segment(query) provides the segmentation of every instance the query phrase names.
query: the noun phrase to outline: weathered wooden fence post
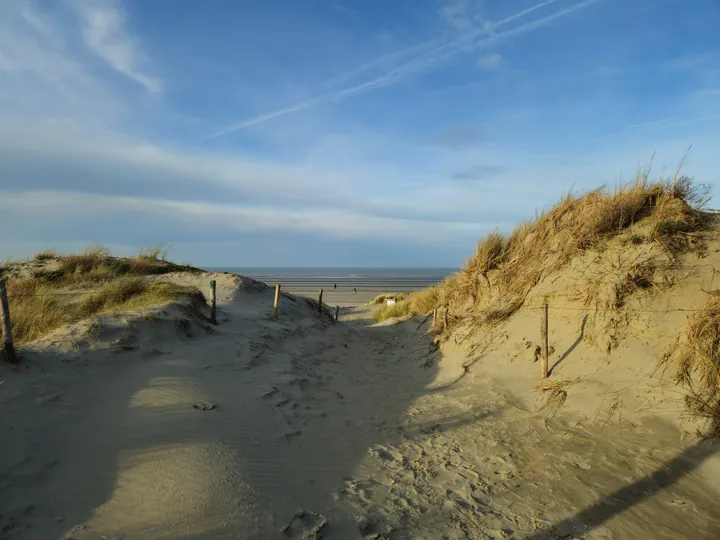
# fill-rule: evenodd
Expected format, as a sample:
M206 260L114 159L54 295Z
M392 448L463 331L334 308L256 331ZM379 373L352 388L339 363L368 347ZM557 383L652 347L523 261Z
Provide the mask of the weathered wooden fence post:
M211 310L210 319L213 324L217 324L216 311L216 283L215 279L210 281L211 295Z
M548 363L549 349L548 336L549 324L548 320L549 316L548 303L546 302L542 305L541 318L541 375L543 379L548 378Z
M323 296L323 289L320 289L319 293L318 308L318 313L322 314L322 308L323 302L322 304Z
M11 363L15 364L17 360L16 358L12 333L12 325L10 315L9 303L7 295L6 284L5 279L0 279L0 319L2 319L3 344L3 348L6 360Z
M280 284L277 284L275 290L274 302L273 313L273 319L277 320L278 316L278 310L280 294L280 288L281 288Z
M335 315L335 321L338 321L339 319L339 306L336 306Z

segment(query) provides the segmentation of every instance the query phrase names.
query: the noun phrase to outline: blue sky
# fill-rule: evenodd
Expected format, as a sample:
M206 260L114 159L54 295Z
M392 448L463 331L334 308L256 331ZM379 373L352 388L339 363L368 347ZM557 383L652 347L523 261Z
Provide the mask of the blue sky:
M171 0L0 0L0 257L22 257L49 246L68 252L99 242L124 255L150 244L170 244L173 259L209 266L458 266L469 255L478 239L493 229L507 231L568 192L627 180L656 153L653 170L673 169L692 145L684 171L702 183L719 184L720 164L720 4L715 0L338 0L269 0L258 2Z

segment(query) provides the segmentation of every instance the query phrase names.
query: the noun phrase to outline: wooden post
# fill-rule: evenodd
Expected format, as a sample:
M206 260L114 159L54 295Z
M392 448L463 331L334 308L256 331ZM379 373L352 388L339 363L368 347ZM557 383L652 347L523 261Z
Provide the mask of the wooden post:
M437 314L438 308L436 307L433 312L433 321L432 326L435 327L436 327L437 321Z
M322 314L322 309L323 289L320 289L319 293L318 308L318 313Z
M443 312L443 322L444 326L443 330L447 330L448 326L448 317L449 307L450 306L446 305Z
M273 313L273 319L277 320L278 316L278 310L280 294L280 288L281 288L280 284L277 284L275 290L274 302Z
M10 316L9 303L6 288L6 284L4 279L0 279L0 318L2 321L3 343L3 348L6 360L13 364L17 361L14 348L12 332L12 325Z
M339 319L339 306L336 306L335 317L335 321L338 321Z
M549 325L548 320L548 303L546 302L542 305L541 318L541 375L543 379L548 378L548 357L549 353L548 334L548 329Z
M210 318L212 324L217 324L216 313L216 283L215 279L210 281L211 295L211 311Z

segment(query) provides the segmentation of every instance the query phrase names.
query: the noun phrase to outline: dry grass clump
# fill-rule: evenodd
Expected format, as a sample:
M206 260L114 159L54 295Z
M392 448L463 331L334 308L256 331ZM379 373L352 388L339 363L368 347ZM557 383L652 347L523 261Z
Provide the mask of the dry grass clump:
M148 290L149 286L147 282L141 278L131 277L127 278L123 278L107 283L96 293L89 296L81 303L80 309L83 313L89 315L106 309L110 307L122 305L130 300L143 294Z
M675 378L677 383L689 389L689 393L686 397L687 408L693 415L709 420L709 433L713 436L720 436L720 296L712 295L703 310L690 318L683 340L676 340L667 347L659 362L666 367L672 362L675 366Z
M585 304L600 309L619 309L623 307L628 299L641 291L649 291L655 288L667 286L672 283L669 269L660 265L653 255L646 253L636 254L630 253L629 257L619 250L614 256L609 256L594 262L592 275L588 276L585 291Z
M707 204L707 200L702 195L702 191L694 189L688 178L682 178L673 188L676 195L672 197L663 197L657 200L651 220L648 239L659 243L671 253L686 251L699 245L701 241L694 233L708 227L715 218L712 214L697 210L697 205Z
M535 388L542 394L546 396L546 401L545 406L556 412L564 404L567 399L568 393L567 391L570 386L579 382L580 378L571 379L545 382Z
M169 250L169 246L153 246L149 247L143 248L139 251L138 258L143 259L156 260L167 261L167 257Z
M58 256L54 249L49 249L35 254L34 259L37 261L45 261L54 259Z
M24 280L8 280L7 285L14 340L19 343L32 341L67 322L70 311L59 298L49 294L52 290L36 280L28 279Z
M535 221L521 224L507 238L494 231L480 242L474 255L462 270L439 285L434 296L438 303L427 308L449 305L454 312L472 314L474 322L492 324L506 319L521 307L531 289L547 275L563 267L582 251L603 248L606 242L642 220L647 220L650 232L646 241L655 242L671 254L697 246L698 239L692 234L710 227L715 217L701 209L707 201L705 189L694 185L688 177L677 177L668 181L661 179L653 182L648 179L649 171L644 171L635 182L610 190L604 187L579 196L569 194L553 207L537 217ZM632 288L648 288L652 280L650 267L643 267L625 284L617 299L620 305ZM406 313L415 315L423 312L413 309L412 294L408 299ZM385 319L389 307L396 313L400 308L390 306L380 310L377 317Z
M454 296L468 299L473 305L481 295L491 293L491 284L488 273L493 270L497 269L504 260L506 255L506 240L499 232L493 232L479 242L473 257L468 259L466 265L452 281L447 283L452 286Z
M80 309L83 314L89 315L101 312L130 309L159 304L176 299L182 296L187 296L197 299L203 299L202 293L195 289L188 289L172 283L164 282L149 282L141 278L133 277L126 277L106 284L96 293L90 296L80 304Z

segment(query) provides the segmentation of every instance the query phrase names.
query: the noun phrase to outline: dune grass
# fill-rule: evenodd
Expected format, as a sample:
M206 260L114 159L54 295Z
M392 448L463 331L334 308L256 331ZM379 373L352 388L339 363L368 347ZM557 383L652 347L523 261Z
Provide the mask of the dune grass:
M567 399L568 392L567 391L569 387L579 382L579 378L553 381L548 381L536 387L537 392L538 391L546 397L546 405L553 409L557 410L564 404Z
M424 314L432 311L438 302L438 295L439 289L436 287L432 287L409 294L407 297L391 305L384 305L374 312L374 316L377 321L383 321L395 317L400 317L408 315Z
M200 270L184 265L180 265L167 261L161 248L148 248L140 251L137 257L121 258L113 257L105 248L94 246L82 253L57 257L57 265L36 271L33 276L40 280L60 286L68 286L89 285L103 282L125 276L143 276L163 274L173 272L196 272Z
M648 225L647 238L637 238L643 242L655 242L673 255L699 246L700 241L694 233L705 229L714 221L712 215L701 210L706 201L704 190L695 186L689 178L677 176L670 180L649 181L649 171L645 171L632 183L610 190L605 187L580 195L568 194L553 207L539 215L534 221L520 224L508 237L494 231L479 242L474 254L460 271L430 291L415 292L398 305L380 307L374 315L378 321L393 316L424 314L436 307L446 306L471 314L477 323L495 323L506 319L521 307L531 289L547 275L563 267L582 251L602 248L606 242L641 221Z
M39 338L60 326L97 314L124 311L163 304L184 297L204 301L201 291L163 282L150 282L140 277L123 277L99 286L97 290L76 295L69 293L58 294L57 288L32 278L23 280L10 280L7 285L15 340L19 343L30 342Z
M149 276L179 271L200 272L195 268L175 264L159 258L164 254L159 248L142 251L137 257L125 258L113 257L104 247L94 246L79 254L60 256L49 250L36 255L33 260L49 263L46 267L21 277L11 274L7 276L7 286L15 341L19 343L32 341L63 325L100 313L135 309L164 303L183 297L190 297L196 300L204 298L199 291L169 283L152 282L144 278ZM16 263L17 268L21 268L24 263Z
M713 294L702 310L689 319L684 337L673 342L667 347L660 360L661 365L668 367L674 365L676 382L689 390L686 399L686 405L691 414L708 420L709 435L716 437L720 436L720 295Z
M38 253L34 255L34 260L39 261L43 261L55 259L58 256L54 249L49 249Z

